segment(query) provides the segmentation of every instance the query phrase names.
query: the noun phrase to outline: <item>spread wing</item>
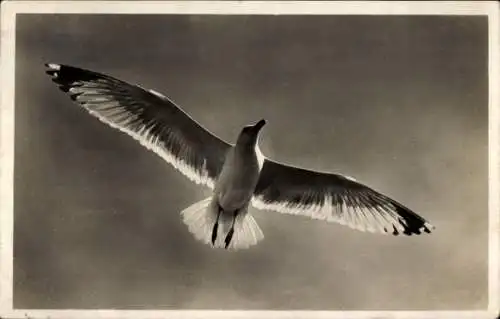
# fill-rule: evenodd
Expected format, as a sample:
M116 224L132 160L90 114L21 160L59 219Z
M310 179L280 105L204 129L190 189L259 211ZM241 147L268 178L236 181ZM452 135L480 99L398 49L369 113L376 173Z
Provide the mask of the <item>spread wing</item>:
M281 213L301 215L343 224L359 230L374 232L411 235L423 232L430 233L434 227L421 217L404 206L371 188L357 182L350 178L336 174L322 173L286 165L266 159L263 166L258 184L254 193L253 204L256 208L276 211Z
M166 97L152 90L147 90L106 75L70 66L57 64L46 64L47 72L62 91L69 93L70 97L91 114L110 126L128 134L143 145L157 154L193 181L213 188L214 181L221 171L226 152L231 146L206 130Z

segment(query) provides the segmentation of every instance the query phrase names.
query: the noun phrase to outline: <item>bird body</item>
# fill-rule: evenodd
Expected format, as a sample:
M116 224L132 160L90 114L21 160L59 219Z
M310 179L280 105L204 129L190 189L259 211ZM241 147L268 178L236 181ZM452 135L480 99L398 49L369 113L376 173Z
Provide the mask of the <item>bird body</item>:
M245 238L244 245L249 244L245 241L249 241L256 243L254 236L251 232L247 234L242 230L244 224L256 233L262 233L256 224L251 227L243 223L247 220L248 209L259 179L260 172L262 168L263 160L257 146L257 139L260 129L265 125L266 121L262 120L253 126L246 126L239 135L235 145L228 150L221 172L215 183L213 194L210 204L205 211L199 211L199 214L204 214L209 215L208 224L194 229L202 235L205 242L210 235L210 240L213 245L222 245L222 241L216 239L225 236L224 245L227 249L230 246L235 232L237 233L236 237L249 236L252 238ZM239 241L234 241L232 247L239 247L242 243ZM219 222L222 226L222 233L219 233ZM212 233L208 234L207 231L212 225Z
M255 128L251 127L247 127L249 131L242 130L235 146L229 150L220 175L215 186L214 192L222 208L226 211L233 211L241 208L249 203L252 197L259 178L259 175L262 168L262 161L258 159L258 154L256 150L256 140L249 138L250 134L257 134L259 129L266 123L262 121L257 123ZM255 130L255 133L251 130Z
M307 216L312 218L334 222L359 230L385 234L406 235L429 233L434 227L423 218L406 207L372 188L344 175L310 170L276 162L262 155L258 146L259 134L266 121L262 120L253 125L244 126L234 144L227 143L204 128L168 98L153 90L148 90L107 75L71 66L51 63L46 65L48 73L56 84L83 108L103 122L127 134L160 156L195 183L207 186L213 190L211 196L193 204L181 212L182 219L195 238L214 247L233 249L247 248L256 244L264 238L262 231L249 211L250 207L287 214Z

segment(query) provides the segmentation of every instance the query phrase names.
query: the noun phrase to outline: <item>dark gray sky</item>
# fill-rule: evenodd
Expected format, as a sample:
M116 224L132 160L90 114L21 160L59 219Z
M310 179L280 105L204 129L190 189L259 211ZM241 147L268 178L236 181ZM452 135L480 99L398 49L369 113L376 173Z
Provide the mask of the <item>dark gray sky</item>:
M181 308L369 310L478 309L487 306L487 21L485 17L311 16L216 16L22 15L17 17L14 305L23 308L86 308L177 309ZM166 94L213 132L233 142L241 126L264 117L269 123L263 132L261 149L271 158L310 168L341 172L358 178L427 217L438 228L431 236L392 237L359 232L342 226L264 211L252 211L267 238L250 250L230 253L213 249L195 240L180 219L179 212L192 203L208 196L209 192L191 183L167 164L127 136L104 125L71 102L44 74L43 62L64 63L103 72Z

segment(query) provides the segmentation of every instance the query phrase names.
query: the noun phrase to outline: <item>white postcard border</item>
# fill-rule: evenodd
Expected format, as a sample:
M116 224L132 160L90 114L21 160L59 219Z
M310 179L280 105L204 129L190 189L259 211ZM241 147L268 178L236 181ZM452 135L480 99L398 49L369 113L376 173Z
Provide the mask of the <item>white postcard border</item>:
M500 57L499 16L500 5L493 1L327 1L165 1L10 1L2 3L1 11L1 39L0 142L0 258L0 318L144 318L203 318L343 318L494 318L499 315L499 267L498 263L500 222L498 211L500 198L499 183L499 143L500 121L498 108L500 95L499 68ZM133 310L57 310L13 309L13 184L14 150L15 18L17 13L35 13L132 14L274 14L373 15L488 15L489 19L489 272L489 299L488 308L483 311L277 311L187 311L149 310L145 311Z

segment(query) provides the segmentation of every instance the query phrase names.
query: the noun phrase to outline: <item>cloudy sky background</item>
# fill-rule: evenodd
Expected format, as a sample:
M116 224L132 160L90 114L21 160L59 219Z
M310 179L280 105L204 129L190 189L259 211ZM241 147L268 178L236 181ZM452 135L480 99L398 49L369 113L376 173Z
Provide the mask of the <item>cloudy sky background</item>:
M15 222L14 305L19 308L232 309L420 310L477 309L487 306L487 21L485 17L310 16L174 16L22 15L17 17L16 74ZM264 117L268 122L261 139L261 150L272 158L308 168L340 172L356 177L419 212L438 227L432 236L392 237L359 232L342 226L265 211L253 211L266 239L250 250L233 253L215 250L196 241L181 221L179 211L210 194L207 190L197 187L156 156L125 135L101 123L71 102L44 74L44 62L64 63L102 72L165 93L201 123L226 140L233 142L241 126Z

